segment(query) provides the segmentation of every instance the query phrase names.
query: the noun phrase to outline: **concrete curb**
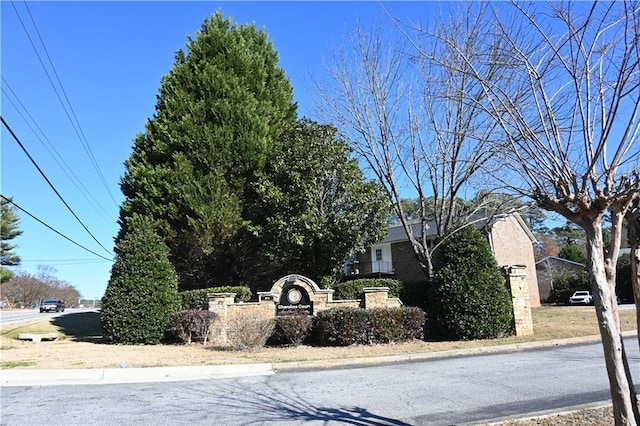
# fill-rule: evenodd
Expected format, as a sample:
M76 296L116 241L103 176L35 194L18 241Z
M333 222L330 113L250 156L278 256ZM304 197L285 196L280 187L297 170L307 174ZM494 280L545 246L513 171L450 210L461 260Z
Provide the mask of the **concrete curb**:
M273 367L275 371L322 368L330 368L354 366L361 366L412 361L419 361L451 357L471 356L476 355L518 351L576 344L597 342L601 340L599 335L543 341L519 343L504 345L486 346L482 347L443 351L390 355L371 357L355 358L328 360L295 361L274 363ZM622 333L624 337L637 335L635 331Z
M57 370L35 369L0 369L0 387L9 386L37 386L132 383L201 380L263 375L271 375L279 371L310 369L366 366L444 358L516 351L601 341L599 335L545 341L531 342L434 352L415 353L370 357L268 363L165 367L94 369L65 369ZM636 330L623 333L623 337L636 336Z
M272 364L263 363L261 364L242 364L186 367L160 367L138 368L100 369L30 370L26 369L6 370L0 370L0 386L39 386L93 384L137 383L200 380L263 375L274 375Z

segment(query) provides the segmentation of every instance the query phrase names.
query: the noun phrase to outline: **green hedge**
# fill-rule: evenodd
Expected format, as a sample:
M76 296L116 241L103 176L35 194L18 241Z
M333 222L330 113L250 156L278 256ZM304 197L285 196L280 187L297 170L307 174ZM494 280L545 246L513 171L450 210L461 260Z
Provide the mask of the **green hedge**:
M346 346L354 344L373 344L405 341L423 338L426 315L420 308L385 308L369 309L347 308L337 308L319 312L314 319L312 337L313 343L322 346Z
M184 291L179 293L181 300L182 310L208 310L208 294L213 293L236 293L236 301L246 302L250 300L252 295L251 291L248 287L242 286L226 286L222 287L213 287L205 289L201 289Z
M363 296L363 289L366 287L389 287L389 297L399 297L403 283L398 280L385 278L383 279L373 279L361 279L346 281L337 284L334 288L334 292L333 296L334 300L346 300L361 299Z
M276 322L274 331L267 344L279 346L288 345L298 346L309 337L313 326L313 318L304 314L293 314L291 315L284 315L276 317Z

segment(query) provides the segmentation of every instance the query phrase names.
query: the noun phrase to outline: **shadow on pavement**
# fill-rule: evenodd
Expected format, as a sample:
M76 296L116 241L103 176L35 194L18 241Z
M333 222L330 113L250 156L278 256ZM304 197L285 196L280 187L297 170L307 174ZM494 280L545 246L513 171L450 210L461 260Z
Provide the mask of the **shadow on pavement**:
M411 424L400 419L396 419L377 414L366 408L355 406L326 406L310 401L296 392L293 387L287 391L286 395L279 390L272 388L267 384L267 391L260 391L251 386L244 386L240 380L224 382L217 382L215 388L208 388L203 391L201 387L197 388L203 403L210 409L214 400L216 417L221 415L225 418L238 416L247 419L242 423L246 426L268 424L318 422L322 424L333 424L363 426L407 426ZM233 398L228 397L233 394Z
M102 327L100 313L92 312L71 313L54 318L50 321L54 325L60 327L63 333L71 337L74 341L83 342L102 343Z

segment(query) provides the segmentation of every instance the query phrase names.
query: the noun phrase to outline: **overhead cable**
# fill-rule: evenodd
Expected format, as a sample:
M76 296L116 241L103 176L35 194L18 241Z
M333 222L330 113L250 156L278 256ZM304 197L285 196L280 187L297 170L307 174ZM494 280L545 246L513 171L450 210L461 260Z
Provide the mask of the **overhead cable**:
M18 209L26 214L46 227L59 235L77 246L94 255L102 259L112 262L113 260L95 252L91 250L63 234L35 216L15 203L12 199L0 194L0 197L17 208Z
M47 69L38 51L14 3L10 2L33 49L58 99L83 147L85 152L89 158L92 165L102 183L114 204L117 208L118 204L113 194L108 186L103 174L97 162L69 99L46 46L28 6L26 1L23 2L27 10L34 28L38 36L40 43L46 54L49 63L51 67L64 97L66 101L66 105L62 98Z
M26 155L55 193L58 197L72 214L74 217L99 246L103 248L107 253L111 254L111 252L103 246L93 234L80 219L77 215L61 195L42 170L26 149L20 140L10 127L3 117L0 114L0 119L2 123L6 128L17 143Z
M2 83L1 91L5 94L6 98L15 109L43 146L80 193L92 206L99 215L107 222L111 223L113 220L108 217L109 213L105 209L97 200L78 177L46 135L12 88L4 76L1 76Z

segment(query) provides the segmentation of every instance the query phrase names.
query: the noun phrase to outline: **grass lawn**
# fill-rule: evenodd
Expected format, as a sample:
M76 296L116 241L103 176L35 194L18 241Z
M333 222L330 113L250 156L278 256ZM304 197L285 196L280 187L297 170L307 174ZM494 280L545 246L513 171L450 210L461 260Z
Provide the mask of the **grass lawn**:
M186 365L209 365L234 363L279 362L291 362L340 359L441 351L595 335L599 334L594 307L544 307L533 309L534 337L517 337L480 341L442 342L427 342L419 341L397 344L324 348L306 346L283 348L266 348L249 352L237 352L198 345L163 345L147 346L125 345L107 345L101 343L101 328L99 314L95 312L79 312L60 317L20 326L7 326L0 329L0 368L104 368L119 367L125 364L131 367ZM56 332L60 336L56 341L42 342L21 341L16 339L19 333L46 333ZM635 309L620 310L620 315L623 331L636 330Z

